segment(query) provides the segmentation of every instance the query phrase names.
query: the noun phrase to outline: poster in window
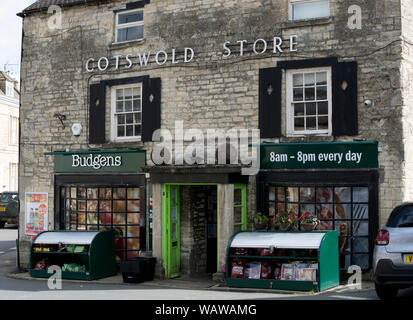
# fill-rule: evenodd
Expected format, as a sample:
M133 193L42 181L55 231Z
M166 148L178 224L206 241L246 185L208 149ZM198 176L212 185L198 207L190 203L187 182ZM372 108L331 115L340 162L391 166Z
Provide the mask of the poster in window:
M48 231L48 193L43 193L27 192L25 195L25 234L30 235L36 235L44 231Z

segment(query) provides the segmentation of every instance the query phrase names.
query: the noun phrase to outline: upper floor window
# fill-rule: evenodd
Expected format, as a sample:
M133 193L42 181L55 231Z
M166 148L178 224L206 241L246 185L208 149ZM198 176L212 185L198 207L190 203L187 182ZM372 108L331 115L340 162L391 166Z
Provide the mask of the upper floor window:
M130 85L116 86L112 87L112 140L117 141L140 140L142 132L142 84L134 84Z
M14 145L18 144L18 118L13 116L11 116L10 119L10 144Z
M14 86L12 82L7 81L6 84L6 95L10 97L13 97L14 95Z
M289 0L290 20L298 20L318 18L326 17L330 17L330 9L329 0Z
M286 76L287 94L287 108L286 112L287 126L287 135L325 134L332 135L332 109L331 76L331 67L325 68L317 68L294 70L287 70Z
M139 40L143 39L144 21L144 12L140 9L141 10L126 11L118 12L116 15L116 38L115 42L123 42L128 41Z

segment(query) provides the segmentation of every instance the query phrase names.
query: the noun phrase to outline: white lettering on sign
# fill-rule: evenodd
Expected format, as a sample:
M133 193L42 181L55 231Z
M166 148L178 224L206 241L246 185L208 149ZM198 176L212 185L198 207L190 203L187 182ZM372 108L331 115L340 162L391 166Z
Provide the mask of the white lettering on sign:
M122 157L120 156L107 156L97 155L95 156L91 154L87 155L89 156L84 156L82 157L78 155L72 155L72 167L76 168L77 167L92 167L96 170L100 169L104 167L118 167L122 165Z
M270 161L273 162L288 162L288 155L286 154L278 154L274 152L271 152L270 155Z
M316 160L316 154L311 153L311 154L304 153L302 152L298 152L297 155L297 161L302 163L304 164L308 162L315 162Z
M336 162L339 164L341 163L343 158L343 154L341 153L320 153L318 156L318 160L321 162L329 161L330 162Z
M353 153L351 150L346 153L346 161L356 162L357 164L360 163L362 157L362 153Z
M142 67L146 67L149 63L153 62L160 66L164 66L169 61L172 65L189 63L193 61L195 57L195 53L194 49L188 47L179 52L174 48L169 51L161 50L154 52L149 51L145 52L140 52L136 54L116 55L110 58L106 57L94 58L89 58L84 65L87 72L101 71L102 72L113 67L116 71L122 67L128 69L135 65ZM271 51L273 53L284 53L284 51L297 52L298 39L298 35L292 35L286 40L279 36L275 36L271 39L267 40L260 38L250 42L246 40L238 40L233 43L227 41L222 44L222 54L224 58L230 57L233 53L230 46L239 48L238 54L241 58L245 52L252 52L256 55L260 55Z

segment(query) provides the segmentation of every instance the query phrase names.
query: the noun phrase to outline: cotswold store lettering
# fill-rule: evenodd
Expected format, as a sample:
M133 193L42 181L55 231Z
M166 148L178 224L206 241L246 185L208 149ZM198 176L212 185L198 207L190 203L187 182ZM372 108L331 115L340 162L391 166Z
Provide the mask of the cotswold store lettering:
M378 146L377 142L351 142L349 143L319 143L297 144L265 144L261 145L261 168L266 169L301 169L324 168L378 168Z
M160 66L169 63L173 65L190 63L196 58L196 54L194 48L184 48L183 52L178 52L177 49L172 49L171 51L161 50L154 52L149 51L145 52L140 52L136 54L116 55L111 58L105 57L87 59L85 65L86 72L105 71L110 68L117 70L121 68L129 69L136 65L143 67L147 66L149 62L154 62ZM223 58L228 58L234 55L243 56L247 50L251 50L256 55L258 55L270 52L274 54L283 53L286 51L297 52L298 35L291 35L287 41L277 35L270 40L261 39L261 38L249 43L247 40L239 40L234 42L226 41L222 46L223 53L222 54ZM289 46L285 46L284 42L289 42Z
M55 165L55 172L62 173L89 173L112 172L142 172L141 167L146 165L146 152L141 150L129 149L131 150L101 151L96 150L73 152L58 152L46 153L46 155L54 155Z
M122 158L121 156L117 156L115 157L111 156L93 155L91 154L87 156L73 155L72 156L72 166L73 168L82 167L93 167L93 169L97 170L103 167L117 167L121 166L122 162Z

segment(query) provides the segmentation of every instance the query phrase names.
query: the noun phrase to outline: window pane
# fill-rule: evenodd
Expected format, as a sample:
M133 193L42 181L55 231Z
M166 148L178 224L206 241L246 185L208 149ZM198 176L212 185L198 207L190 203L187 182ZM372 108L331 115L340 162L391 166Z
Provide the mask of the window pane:
M353 235L358 236L368 236L369 232L369 224L368 222L360 221L353 221Z
M333 200L333 193L332 188L317 188L317 202L322 203L331 203Z
M126 114L126 123L129 124L133 124L134 122L134 118L133 113L128 113L130 114Z
M296 87L302 87L303 85L303 74L294 74L293 77L293 86Z
M309 117L307 118L306 119L306 130L315 130L317 129L316 124L317 126L317 120L316 122L317 118L315 117Z
M368 219L368 204L354 204L353 207L353 219Z
M304 116L304 104L300 104L302 103L298 104L294 104L294 115L297 116Z
M99 199L110 199L112 196L112 189L110 188L100 188L99 191Z
M301 202L314 202L315 200L315 189L313 188L308 187L303 187L301 188L300 189L300 198Z
M129 200L127 203L127 211L130 212L139 212L140 210L140 200Z
M286 189L286 196L287 202L298 202L299 191L298 191L299 189L294 187L290 187Z
M306 73L304 77L305 79L305 83L304 81L305 86L314 86L315 84L315 74L313 73Z
M132 101L130 100L126 100L125 103L125 112L131 112L132 110Z
M317 87L317 100L326 100L327 98L327 86L320 86L322 87Z
M353 254L353 259L352 264L360 266L361 269L368 269L369 267L369 257L370 256L366 255L355 254L354 256Z
M125 116L123 113L122 115L118 115L118 124L125 124Z
M355 238L353 241L353 251L362 253L367 252L365 253L369 252L369 243L368 238Z
M328 130L328 117L319 117L318 120L318 129L321 130Z
M141 130L142 132L141 128L141 125L135 125L135 136L137 136L141 135Z
M133 111L141 111L141 100L137 99L133 100Z
M126 136L133 136L133 125L129 125L127 126L126 127Z
M303 89L301 88L294 88L293 91L293 100L296 101L303 101Z
M137 11L135 12L119 14L118 17L118 24L123 24L136 22L143 21L143 11Z
M237 207L235 208L234 209L234 223L241 223L242 221L242 209L241 207Z
M140 189L138 188L128 188L127 193L128 200L129 199L139 199L140 197Z
M329 219L333 219L333 208L332 204L323 204L321 205L317 205L317 214L320 219L329 220Z
M123 28L118 30L117 39L118 42L135 40L142 39L143 39L143 26L135 26L137 27Z
M141 123L141 113L134 113L135 123Z
M276 195L275 191L276 191L275 187L271 187L270 189L269 187L269 200L271 201L275 201L275 193Z
M329 8L329 0L325 0L321 1L311 1L311 2L292 4L293 15L293 20L307 19L323 17L327 17L330 15Z
M317 111L317 107L316 103L307 103L306 106L306 113L307 117L309 115L316 115Z
M123 89L117 89L116 92L116 99L118 100L122 100L123 98Z
M307 101L311 100L315 100L315 88L305 88L305 100Z
M353 202L368 202L368 188L366 187L361 187L357 188L353 188Z
M297 131L303 131L304 129L304 118L300 117L302 118L295 118L294 121L294 130Z
M124 102L122 101L117 101L116 104L116 112L123 112L124 110Z
M240 189L235 189L234 192L234 205L241 205L242 203L242 190Z
M117 136L120 137L124 137L125 135L125 126L118 126Z
M316 84L319 85L327 85L327 73L325 72L320 72L316 74Z
M320 102L322 103L318 103L318 115L328 115L328 103L326 102Z

